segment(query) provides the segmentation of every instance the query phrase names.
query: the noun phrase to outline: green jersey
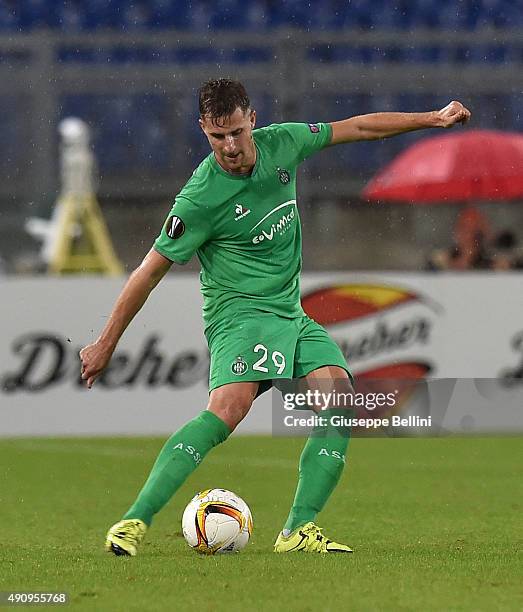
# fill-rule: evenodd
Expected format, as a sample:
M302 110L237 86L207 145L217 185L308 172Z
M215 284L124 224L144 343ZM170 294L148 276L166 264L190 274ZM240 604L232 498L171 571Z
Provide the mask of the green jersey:
M204 303L203 315L207 331L216 323L242 312L263 311L291 318L303 316L300 299L299 275L301 268L301 231L296 200L296 167L309 156L328 145L331 139L331 128L329 124L286 123L273 125L252 131L257 154L252 174L246 176L229 174L217 162L212 153L201 163L178 195L166 222L154 244L155 250L175 263L186 264L196 252L201 264L200 278Z

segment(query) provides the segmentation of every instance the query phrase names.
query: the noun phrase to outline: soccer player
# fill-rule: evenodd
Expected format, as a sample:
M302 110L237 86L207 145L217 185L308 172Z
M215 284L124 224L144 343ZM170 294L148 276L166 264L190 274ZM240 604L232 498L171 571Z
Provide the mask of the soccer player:
M301 236L296 194L296 174L299 163L327 146L388 137L421 128L446 127L469 120L470 112L457 100L438 111L415 113L387 112L357 116L331 123L282 123L255 130L256 113L241 82L220 78L206 82L199 91L200 125L211 146L211 153L204 159L175 199L171 212L152 248L127 281L98 340L81 350L82 377L90 388L107 365L121 335L173 263L184 265L196 253L200 261L205 333L211 356L208 408L168 438L138 496L123 518L108 531L105 548L117 555L134 555L155 514L164 506L212 448L225 441L249 411L255 398L279 379L300 379L310 390L352 392L350 371L341 351L321 326L305 315L300 302ZM314 522L338 482L344 466L349 432L327 426L315 430L306 442L300 459L298 484L292 508L274 547L275 552L352 552L348 546L328 539Z

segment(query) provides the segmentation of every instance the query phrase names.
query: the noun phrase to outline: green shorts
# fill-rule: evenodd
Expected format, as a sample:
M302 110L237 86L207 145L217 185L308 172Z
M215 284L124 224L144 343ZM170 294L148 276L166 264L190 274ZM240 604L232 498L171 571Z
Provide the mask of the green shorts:
M270 389L273 379L290 379L303 377L319 367L330 365L338 366L346 370L352 378L345 358L339 347L329 336L323 327L307 316L290 319L270 313L258 312L237 315L236 319L225 322L207 336L211 356L210 369L209 391L226 384L245 381L266 381L260 387L259 393Z

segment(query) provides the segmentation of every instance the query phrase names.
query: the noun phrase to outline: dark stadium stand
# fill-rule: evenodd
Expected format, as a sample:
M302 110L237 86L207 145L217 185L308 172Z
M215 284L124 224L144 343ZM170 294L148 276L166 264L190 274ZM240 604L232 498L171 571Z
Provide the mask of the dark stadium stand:
M124 30L159 28L175 28L196 31L223 29L253 29L283 27L295 27L313 30L324 29L357 28L367 29L378 28L408 29L421 27L472 30L479 27L516 27L523 24L523 13L520 2L512 0L398 0L392 3L385 0L325 0L319 1L287 0L281 3L274 0L221 0L217 3L206 0L91 0L85 1L27 0L22 3L6 0L0 3L0 29L11 31L28 31L44 27L61 29L67 31L88 31L106 28Z
M523 63L523 39L514 35L498 39L497 32L517 32L523 25L523 0L313 0L219 0L24 0L0 0L0 32L9 41L16 41L15 32L30 34L27 45L0 48L0 66L21 68L36 59L39 32L50 31L55 33L47 65L66 71L68 75L85 72L87 80L101 68L134 69L143 78L148 67L173 69L167 77L183 68L186 74L225 68L227 73L256 69L274 83L273 95L281 91L272 76L287 61L278 56L290 27L301 45L299 59L302 78L330 69L338 71L326 81L339 81L345 66L362 67L361 73L412 66L419 72L428 69L457 71L489 65L494 72L499 65ZM154 177L170 175L172 167L186 173L208 150L193 113L196 83L191 83L185 101L178 101L159 84L166 82L165 72L153 94L147 94L149 84L137 85L128 93L123 85L113 91L112 87L62 90L55 99L59 109L53 120L72 115L85 119L93 128L93 141L103 175L119 178L138 172ZM465 95L455 84L441 100L435 95L395 90L384 95L378 80L376 88L337 90L312 89L309 82L296 85L302 102L282 107L261 85L249 90L259 113L259 126L282 118L303 121L337 120L347 116L383 110L417 111L446 104L449 96ZM365 143L313 158L309 167L318 171L339 170L363 179L389 160L412 139L420 138L418 134L374 145ZM523 130L520 91L508 85L469 96L476 127ZM7 175L15 176L16 159L23 159L27 141L20 139L19 105L4 97L0 134L5 150L10 152L2 164ZM259 32L281 32L281 36L254 37ZM413 43L404 41L411 32L422 32ZM300 28L315 42L300 41ZM170 30L181 32L180 38L164 34ZM484 32L477 43L471 31ZM429 91L439 91L439 80ZM244 35L237 43L235 33Z

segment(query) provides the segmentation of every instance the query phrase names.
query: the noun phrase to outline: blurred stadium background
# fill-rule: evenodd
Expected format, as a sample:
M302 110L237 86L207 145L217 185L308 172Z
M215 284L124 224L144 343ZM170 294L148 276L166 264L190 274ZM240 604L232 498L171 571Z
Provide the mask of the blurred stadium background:
M477 231L505 237L497 246L521 259L523 201L476 203L475 213L466 217L454 202L433 205L370 203L361 198L362 189L381 168L415 141L442 133L425 131L378 142L352 144L321 152L303 165L298 185L304 237L304 304L343 348L358 382L371 378L416 380L420 387L396 408L398 414L436 415L432 431L378 431L379 439L353 439L348 469L320 520L334 537L346 538L358 551L351 559L323 559L307 589L294 587L311 573L310 559L271 556L271 545L290 504L302 440L278 437L278 417L268 392L261 397L238 431L264 437L235 437L206 460L157 520L135 565L101 557L102 534L130 503L166 436L206 406L209 362L201 325L201 300L194 261L165 279L122 339L109 367L89 393L79 379L78 349L96 339L124 279L79 275L56 279L43 274L40 243L25 230L29 218L50 218L61 192L59 124L69 116L87 122L97 163L97 196L116 251L127 273L137 265L159 232L174 196L209 149L197 123L197 88L208 77L231 76L244 80L262 125L283 121L331 121L373 111L437 109L457 98L472 110L472 123L449 133L478 128L523 132L523 6L521 0L21 0L0 0L0 289L4 316L0 321L0 498L5 526L0 567L3 589L68 591L78 609L110 610L230 609L339 609L340 603L367 610L521 610L520 542L523 343L521 272L424 273L435 252L451 257L457 219L472 219ZM240 557L196 559L184 544L178 525L183 508L195 491L217 486L229 487L247 500L254 514L254 540ZM427 436L417 440L387 438L393 433ZM491 268L489 245L478 267Z
M6 273L36 272L40 245L24 231L25 220L31 216L49 217L59 189L57 125L63 117L78 116L91 127L100 176L98 196L117 252L128 271L138 263L158 232L172 198L207 151L207 144L197 125L197 87L208 77L231 76L245 80L262 126L271 122L338 120L352 115L383 110L421 111L439 108L452 99L460 99L473 111L472 127L522 131L523 51L523 6L513 0L320 0L316 1L224 0L218 2L199 0L92 0L86 1L26 0L22 2L0 0L0 137L2 144L0 198L0 256ZM299 185L305 241L304 262L306 270L423 270L431 249L450 246L458 208L451 205L432 207L370 205L358 197L366 181L408 144L435 133L421 132L379 142L353 144L321 153L304 165ZM496 232L508 228L518 233L523 225L523 208L515 203L499 203L482 208Z

